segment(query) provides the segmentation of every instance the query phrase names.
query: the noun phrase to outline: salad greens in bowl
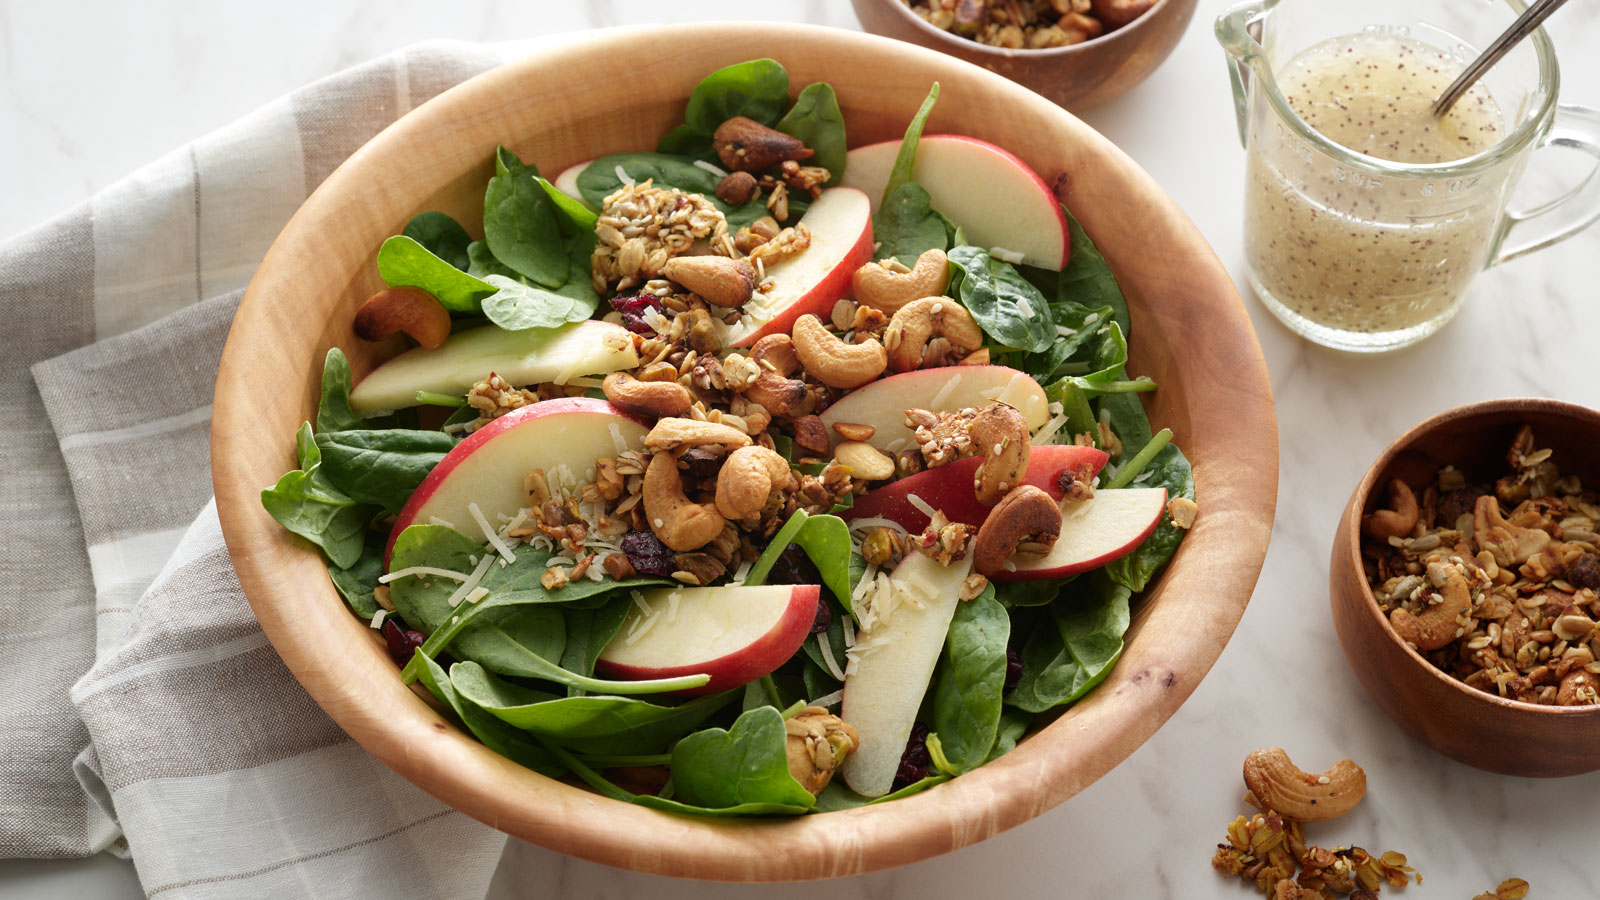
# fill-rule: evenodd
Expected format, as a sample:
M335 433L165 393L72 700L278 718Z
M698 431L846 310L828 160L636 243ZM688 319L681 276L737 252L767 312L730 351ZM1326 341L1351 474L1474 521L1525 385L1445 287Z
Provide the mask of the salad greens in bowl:
M331 178L281 238L245 300L219 383L219 400L253 353L247 334L276 318L305 354L304 399L286 398L255 423L249 463L218 417L217 490L242 580L279 652L326 709L385 762L462 809L529 839L615 864L701 877L768 879L843 874L920 858L1022 821L1079 789L1137 746L1194 687L1242 612L1270 530L1276 440L1258 349L1226 276L1180 213L1096 135L969 68L941 59L916 96L900 69L880 97L861 76L818 78L846 44L880 62L923 52L799 28L794 53L716 57L690 77L678 63L647 104L601 112L570 99L499 107L494 138L475 120L471 141L446 129L522 79L558 71L563 53L486 75L417 110ZM447 134L448 151L405 165L418 182L406 204L370 201L357 215L334 205L408 145ZM320 320L310 329L266 307L298 261L340 302L308 303ZM1036 133L960 114L984 103L1045 118L1073 143L1045 153ZM242 479L283 458L257 447L294 438L294 463L258 481L250 510ZM665 816L697 835L686 847L640 836ZM1159 256L1117 250L1131 225L1164 244ZM769 851L784 834L808 851L775 859ZM732 46L753 47L748 29L714 28ZM336 236L337 252L318 260L315 234ZM601 795L600 823L571 823ZM266 557L293 566L292 591Z

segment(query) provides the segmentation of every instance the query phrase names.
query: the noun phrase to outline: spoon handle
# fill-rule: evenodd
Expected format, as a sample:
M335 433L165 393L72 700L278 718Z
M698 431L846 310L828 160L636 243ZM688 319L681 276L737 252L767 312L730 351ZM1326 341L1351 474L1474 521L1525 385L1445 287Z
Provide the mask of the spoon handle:
M1515 45L1541 25L1547 17L1567 0L1535 0L1513 24L1496 39L1445 91L1436 101L1433 107L1434 116L1443 116L1474 83Z

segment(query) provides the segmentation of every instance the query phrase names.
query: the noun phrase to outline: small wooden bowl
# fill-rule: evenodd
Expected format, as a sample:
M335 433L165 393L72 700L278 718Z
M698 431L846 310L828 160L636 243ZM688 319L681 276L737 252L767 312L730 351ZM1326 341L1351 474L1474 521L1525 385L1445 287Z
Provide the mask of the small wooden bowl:
M239 578L268 638L311 696L356 740L395 771L456 808L515 836L582 858L653 873L728 881L797 880L849 875L909 863L971 844L1028 820L1077 793L1127 757L1176 711L1217 658L1242 614L1261 567L1271 530L1277 483L1276 425L1266 368L1248 315L1226 271L1198 231L1154 181L1105 139L1055 105L998 76L935 52L878 37L822 28L721 24L627 30L584 37L469 80L405 116L345 162L302 207L270 250L241 303L219 373L212 435L213 473L220 518ZM652 147L680 119L696 82L718 67L770 54L788 67L794 89L824 79L834 85L854 145L898 137L935 78L945 90L928 126L934 132L967 134L1005 146L1052 182L1111 264L1133 313L1129 368L1161 384L1146 401L1156 427L1170 426L1193 463L1201 514L1176 557L1138 604L1122 657L1103 685L1001 759L920 795L891 803L788 820L742 821L674 816L605 798L521 768L463 734L404 686L372 630L346 612L314 547L281 528L261 509L260 491L294 466L293 433L315 410L322 359L329 346L342 347L358 378L400 346L363 343L350 330L354 310L381 285L374 259L379 245L421 210L440 209L476 230L495 147L502 142L548 172L610 152ZM625 84L603 75L625 64Z
M1588 484L1600 483L1600 459L1592 450L1600 441L1600 411L1550 399L1502 399L1473 404L1446 411L1410 429L1382 453L1353 492L1334 537L1330 567L1330 599L1334 623L1343 651L1369 695L1392 720L1414 737L1452 759L1490 772L1527 777L1560 777L1600 770L1600 706L1552 707L1509 700L1473 688L1433 665L1398 637L1379 608L1364 573L1360 556L1361 516L1382 507L1387 483L1397 477L1419 491L1443 465L1452 464L1466 473L1469 481L1488 482L1506 474L1504 455L1520 425L1531 423L1537 445L1554 449L1554 461L1563 473L1575 472Z
M1150 10L1122 28L1077 45L1045 49L1008 49L982 44L933 26L910 10L903 0L851 0L859 21L867 31L941 51L987 69L1026 86L1067 109L1080 110L1115 99L1149 76L1176 47L1195 11L1198 0L1159 0Z

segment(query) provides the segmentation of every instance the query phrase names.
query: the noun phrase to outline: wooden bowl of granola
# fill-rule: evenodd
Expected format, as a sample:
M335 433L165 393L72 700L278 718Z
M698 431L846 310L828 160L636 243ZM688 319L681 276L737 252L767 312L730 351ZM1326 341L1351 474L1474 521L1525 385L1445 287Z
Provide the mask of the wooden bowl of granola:
M1600 482L1600 463L1592 449L1600 439L1600 411L1550 399L1503 399L1454 408L1417 425L1385 449L1356 488L1337 528L1330 566L1330 599L1336 632L1354 671L1379 707L1409 734L1452 759L1488 771L1531 778L1575 775L1600 769L1600 703L1584 703L1597 680L1600 634L1591 621L1600 616L1600 575L1593 531L1600 516L1592 486ZM1409 486L1418 508L1416 528L1380 545L1375 537L1404 527L1395 517L1364 528L1365 517L1408 505L1389 494L1395 478ZM1419 628L1419 619L1442 608L1449 632ZM1462 574L1462 594L1452 595L1451 569ZM1550 464L1579 482L1555 480ZM1407 610L1393 621L1379 606ZM1414 559L1421 571L1412 574L1403 566ZM1532 436L1517 440L1526 425Z
M1276 425L1270 383L1251 321L1225 269L1194 225L1156 183L1114 145L1059 107L997 75L923 48L835 29L744 23L630 29L583 36L474 78L411 112L347 160L305 203L270 250L241 303L219 371L212 439L214 480L220 519L240 581L272 645L311 696L355 740L399 774L465 813L523 839L589 860L659 874L731 881L803 880L850 875L906 864L958 849L1025 822L1076 794L1125 759L1174 714L1219 656L1244 611L1267 550L1277 491ZM293 434L317 409L321 362L329 347L341 347L359 378L398 347L356 340L351 325L356 309L383 284L374 261L378 246L424 209L479 222L497 143L551 171L610 152L653 147L680 119L694 85L714 69L770 54L787 68L793 85L831 81L855 146L898 137L936 78L944 93L928 124L930 132L967 134L1004 146L1052 182L1121 282L1133 318L1128 367L1162 386L1145 400L1154 426L1171 428L1192 462L1201 514L1174 557L1137 604L1121 658L1098 689L994 762L905 800L777 821L717 819L665 814L544 777L499 755L464 733L405 686L375 632L346 611L315 548L280 527L261 507L261 490L295 465ZM593 73L619 59L629 61L627 90Z
M992 46L941 28L914 12L905 0L851 0L859 21L867 31L937 50L982 67L1017 82L1068 109L1084 109L1115 99L1148 77L1170 55L1192 19L1198 0L1160 0L1125 24L1078 43L1034 49ZM1053 7L1049 0L1040 0L1038 6ZM1026 26L1021 33L1028 36L1034 26Z

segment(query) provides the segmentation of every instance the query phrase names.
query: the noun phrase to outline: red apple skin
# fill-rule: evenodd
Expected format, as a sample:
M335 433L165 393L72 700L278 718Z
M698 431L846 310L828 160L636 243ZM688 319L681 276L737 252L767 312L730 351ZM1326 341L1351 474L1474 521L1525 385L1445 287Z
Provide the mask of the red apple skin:
M1027 163L1003 148L985 141L965 135L947 134L925 135L920 140L955 141L976 145L1003 157L1014 164L1031 178L1040 192L1049 197L1056 198L1056 192ZM1070 260L1071 249L1070 242L1070 230L1068 226L1065 213L1058 202L1052 204L1059 219L1061 232L1063 236L1063 246L1057 270L1064 268ZM894 146L897 153L901 140L896 139L855 148L851 152L887 144ZM875 205L880 198L874 198Z
M655 668L616 664L602 658L596 661L596 673L617 680L650 680L700 674L710 675L710 680L703 686L673 693L685 696L701 696L720 692L744 685L772 672L792 658L807 638L815 621L820 597L820 585L796 585L791 593L790 601L777 625L750 644L715 659L688 665Z
M858 268L871 260L874 246L872 221L869 215L864 229L843 259L812 288L762 326L732 345L741 348L751 346L762 337L774 333L789 334L795 321L804 314L815 314L826 322L835 303L841 298L850 295L852 275Z
M582 397L572 397L548 400L522 407L498 418L474 432L454 447L427 475L410 497L398 515L385 549L385 568L389 563L395 542L406 527L414 524L423 507L456 467L479 447L496 436L522 423L557 414L598 414L618 417L633 421L648 429L650 424L604 400ZM593 460L582 461L584 467L593 464Z
M908 494L915 494L930 506L943 511L951 522L981 526L992 508L977 501L973 484L975 472L983 457L970 457L906 477L857 497L852 508L842 513L845 518L881 517L895 522L914 534L927 526L929 518L908 501ZM1064 470L1072 469L1083 478L1094 478L1107 463L1109 456L1098 448L1070 445L1045 445L1031 448L1027 472L1023 482L1043 489L1059 502L1064 495L1057 481Z
M1132 552L1154 532L1165 514L1165 500L1167 493L1165 489L1151 489L1160 490L1163 499L1157 513L1139 533L1130 536L1126 543L1117 548L1091 558L1081 560L1069 565L1046 568L1007 570L1003 569L991 576L991 580L1003 582L1031 581L1064 578L1103 566Z

